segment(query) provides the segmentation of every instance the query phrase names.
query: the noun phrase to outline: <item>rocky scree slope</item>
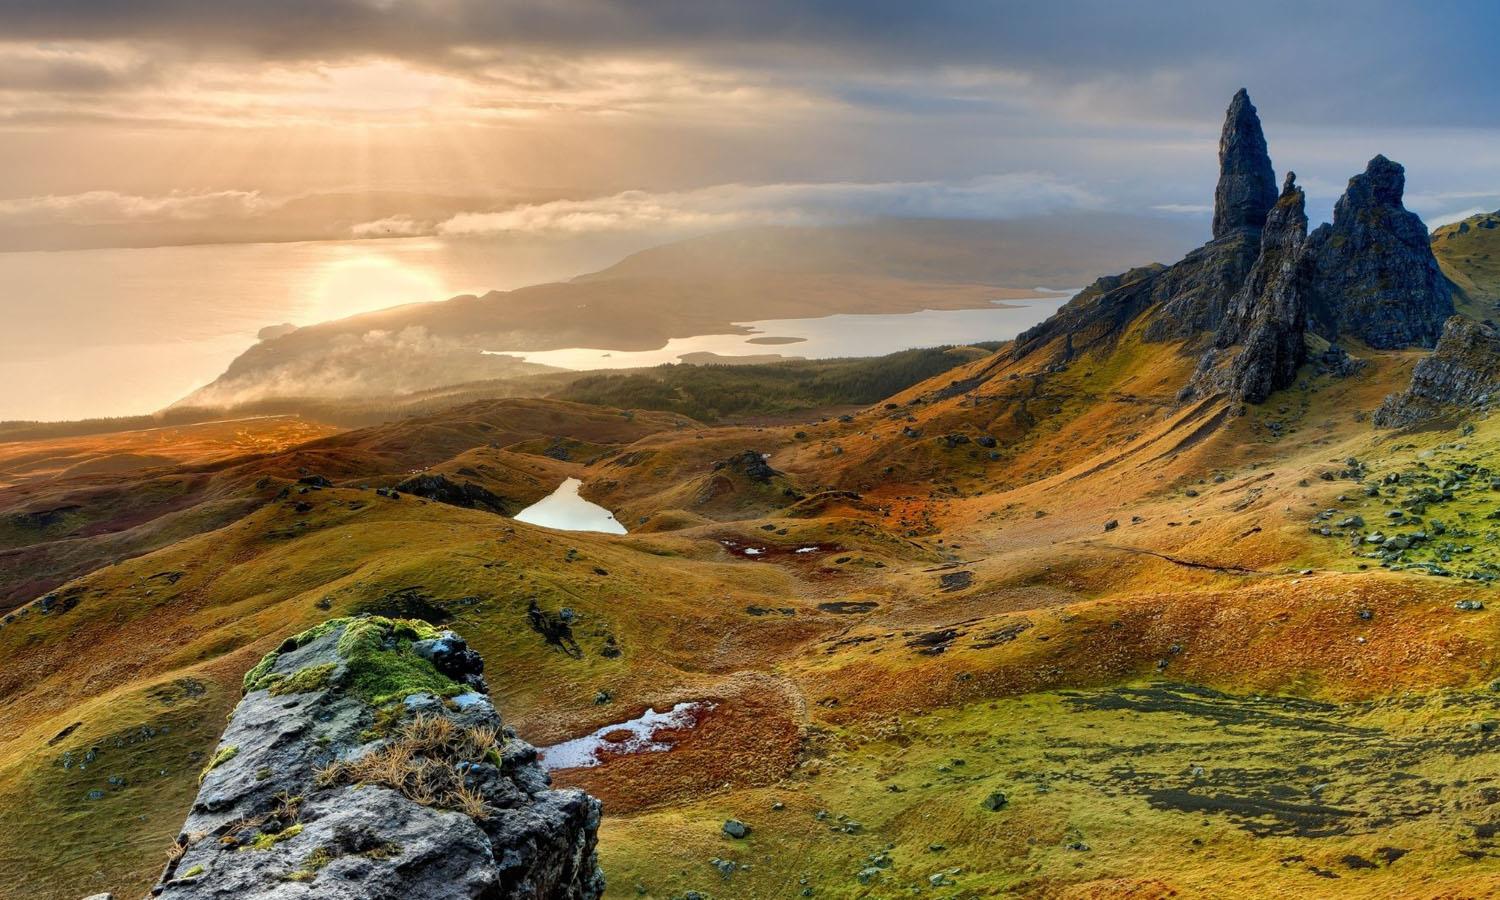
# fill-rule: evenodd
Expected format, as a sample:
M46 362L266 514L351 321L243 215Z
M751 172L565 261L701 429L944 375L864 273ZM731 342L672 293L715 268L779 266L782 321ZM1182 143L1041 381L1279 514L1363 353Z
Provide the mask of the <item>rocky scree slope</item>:
M486 694L482 659L459 636L418 621L370 617L331 620L285 641L245 676L243 696L202 776L200 790L154 895L172 900L303 898L482 900L595 900L605 886L595 853L601 803L579 790L552 790L534 749L505 728Z

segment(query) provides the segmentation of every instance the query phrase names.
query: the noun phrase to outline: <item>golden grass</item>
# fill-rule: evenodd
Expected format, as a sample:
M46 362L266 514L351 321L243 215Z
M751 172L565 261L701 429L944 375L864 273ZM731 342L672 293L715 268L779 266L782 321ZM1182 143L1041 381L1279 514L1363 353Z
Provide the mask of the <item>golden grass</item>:
M460 726L444 716L419 715L399 726L397 732L380 747L353 761L337 761L317 773L317 784L326 787L344 784L377 785L392 788L418 804L458 810L480 821L490 816L485 796L467 783L457 764L494 761L498 752L498 730L489 726Z

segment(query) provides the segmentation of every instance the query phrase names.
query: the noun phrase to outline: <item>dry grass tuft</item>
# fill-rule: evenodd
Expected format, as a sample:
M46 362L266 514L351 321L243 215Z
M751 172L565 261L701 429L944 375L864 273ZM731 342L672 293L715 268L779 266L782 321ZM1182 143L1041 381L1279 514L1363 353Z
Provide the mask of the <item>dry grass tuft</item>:
M494 727L462 727L443 716L418 716L402 725L395 736L384 746L352 762L335 762L319 773L318 784L323 787L344 784L373 784L387 787L420 804L458 810L478 821L489 816L488 804L482 792L466 783L458 767L460 763L480 763L489 760L498 749L499 733Z

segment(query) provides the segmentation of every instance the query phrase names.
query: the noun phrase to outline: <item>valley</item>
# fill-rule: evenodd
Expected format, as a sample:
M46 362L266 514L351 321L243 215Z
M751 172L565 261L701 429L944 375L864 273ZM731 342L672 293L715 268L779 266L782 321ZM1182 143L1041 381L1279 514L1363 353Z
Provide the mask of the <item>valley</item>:
M1494 330L1464 317L1484 278L1461 241L1436 256L1402 204L1403 169L1378 155L1351 180L1331 225L1310 232L1294 175L1278 191L1257 113L1242 90L1226 114L1213 239L1172 265L1144 265L1099 279L1014 340L851 360L592 374L531 398L460 385L377 423L280 416L173 425L170 454L146 431L37 435L0 444L0 659L0 895L68 900L103 890L134 897L157 882L168 852L238 856L180 833L185 815L216 812L214 771L240 751L218 744L242 694L270 703L257 677L335 628L431 636L450 627L480 656L494 706L561 786L602 800L597 850L610 897L1471 897L1500 895L1500 622L1491 587L1500 567L1500 420L1490 415ZM394 721L406 712L401 691L365 698ZM259 837L244 853L298 840L301 825ZM317 890L321 858L281 878ZM184 891L217 877L202 869L169 882ZM558 502L587 519L539 514ZM1451 294L1455 266L1476 286Z

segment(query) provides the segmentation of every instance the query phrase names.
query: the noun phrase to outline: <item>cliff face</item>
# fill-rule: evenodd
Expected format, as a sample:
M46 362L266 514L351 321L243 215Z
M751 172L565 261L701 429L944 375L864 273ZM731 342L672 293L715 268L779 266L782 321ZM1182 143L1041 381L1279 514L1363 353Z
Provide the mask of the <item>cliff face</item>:
M1446 323L1434 352L1419 362L1414 369L1411 382L1405 391L1387 397L1373 419L1381 427L1400 427L1449 414L1459 414L1487 409L1493 401L1500 398L1500 330L1461 316L1453 316Z
M362 618L333 620L287 641L245 676L245 691L201 780L201 789L154 895L175 900L358 898L596 900L604 889L594 849L601 804L579 790L551 790L533 749L505 728L485 692L481 660L458 636L415 621Z
M1427 229L1419 217L1403 208L1404 168L1381 155L1370 161L1365 172L1350 179L1347 190L1335 206L1333 223L1321 226L1308 237L1307 250L1313 270L1309 299L1309 317L1315 331L1330 340L1352 335L1379 349L1435 345L1445 322L1454 312L1451 289L1432 252Z
M1230 302L1216 339L1216 347L1204 355L1186 393L1209 394L1220 392L1253 403L1264 402L1272 391L1291 385L1306 357L1306 313L1305 294L1309 268L1303 250L1307 229L1303 192L1295 185L1295 174L1289 172L1279 199L1269 214L1261 237L1260 252L1247 278Z

